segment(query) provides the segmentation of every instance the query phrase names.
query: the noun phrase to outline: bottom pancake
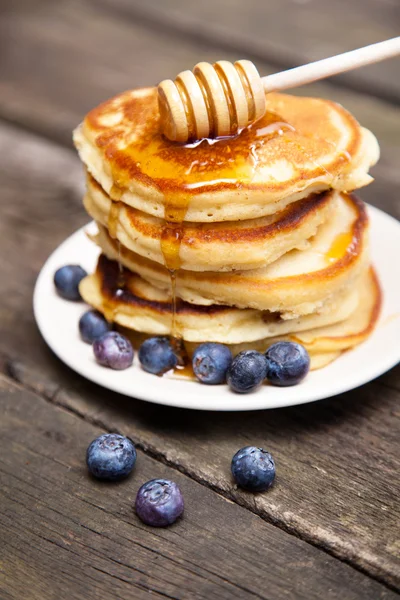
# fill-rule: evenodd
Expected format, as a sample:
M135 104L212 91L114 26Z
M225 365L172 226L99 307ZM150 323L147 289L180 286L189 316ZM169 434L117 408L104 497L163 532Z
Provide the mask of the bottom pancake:
M274 342L284 340L297 341L306 347L312 359L312 368L320 368L331 362L344 351L364 341L371 333L379 316L381 301L381 290L374 270L370 268L360 281L356 289L325 306L325 311L290 320L283 320L277 314L249 309L240 309L224 306L197 306L178 300L177 313L177 323L189 356L199 343L206 341L220 342L229 345L234 354L246 349L264 351ZM121 273L117 263L101 255L95 272L80 283L80 290L84 300L118 325L129 331L139 344L148 335L169 335L171 330L172 310L170 299L166 293L152 286L135 274L125 270Z
M356 309L350 316L343 320L327 326L313 328L297 332L293 332L252 342L251 345L244 343L230 346L234 354L251 348L260 351L264 351L273 343L280 341L290 341L297 342L304 346L310 354L315 353L324 353L341 352L357 345L364 341L372 332L378 320L381 308L382 296L380 284L374 269L370 267L369 271L363 276L359 285L359 303Z
M306 348L310 355L311 363L311 370L319 369L331 363L345 351L350 349L366 340L372 332L378 320L381 308L382 294L379 281L372 266L360 282L359 293L360 302L355 311L347 318L337 323L326 326L280 336L266 338L249 343L245 343L229 345L234 355L244 350L252 349L264 352L271 345L279 341L291 341L300 343ZM192 354L197 344L185 343L185 347L189 355Z
M181 300L177 301L176 325L179 333L185 341L198 343L204 340L229 344L249 343L267 338L324 327L344 320L354 313L359 303L359 290L355 289L337 294L324 304L318 312L289 320L281 318L279 314L253 309L239 309L234 307L217 305L207 306L190 304ZM81 294L86 302L104 314L108 320L133 330L155 335L171 335L172 319L172 305L169 293L153 286L136 274L124 269L121 273L117 262L107 259L103 254L99 259L96 272L82 281L80 287Z

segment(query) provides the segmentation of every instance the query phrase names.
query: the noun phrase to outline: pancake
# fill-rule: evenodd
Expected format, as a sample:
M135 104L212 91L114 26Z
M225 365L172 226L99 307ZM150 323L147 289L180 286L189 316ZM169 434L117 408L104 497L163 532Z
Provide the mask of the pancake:
M316 234L318 227L332 215L337 205L339 192L330 191L319 194L314 194L303 200L291 204L284 210L274 215L239 222L201 223L183 223L179 249L180 268L195 271L225 271L260 268L267 265L293 249L305 249L308 244L307 240ZM117 203L117 211L115 215L115 205L97 182L89 175L87 181L87 192L84 199L84 206L91 217L105 226L109 228L111 216L114 220L112 224L113 236L130 250L160 264L164 264L164 258L161 248L161 242L164 224L162 219L149 215L122 203Z
M213 341L228 344L234 354L246 349L266 350L273 342L284 340L297 341L305 346L310 353L313 368L321 368L339 356L344 351L364 341L371 333L378 319L381 305L381 290L374 271L371 267L361 278L356 290L343 295L324 312L288 321L281 320L278 315L253 310L219 306L207 307L193 305L180 301L177 308L177 317L186 350L190 356L198 344L204 341ZM101 255L95 274L86 277L80 284L80 291L86 302L113 320L138 344L149 335L167 335L171 332L172 306L167 294L151 286L136 275L127 271L123 272L124 288L119 290L120 272L118 264Z
M273 343L280 341L293 341L301 344L311 353L319 353L341 352L362 343L372 332L377 322L381 310L382 294L379 281L374 270L371 266L368 271L362 277L358 286L359 302L357 309L352 312L348 318L327 326L313 328L299 332L294 332L253 342L249 345L245 344L232 345L232 351L236 353L249 348L263 351Z
M339 357L343 352L332 352L330 353L310 353L310 370L313 371L323 368L327 366Z
M273 214L282 210L291 203L315 193L332 188L341 191L350 191L368 184L373 180L367 171L379 158L379 146L373 134L360 126L342 106L326 100L271 93L267 97L267 114L236 137L205 140L190 144L176 144L161 136L156 88L145 88L125 92L107 101L87 114L83 122L74 132L74 141L83 162L89 171L111 197L148 214L176 222L187 221L201 222L232 221L251 219Z
M282 320L278 314L250 309L241 309L218 305L210 306L194 305L178 300L176 317L179 333L187 342L200 342L204 340L231 344L247 342L313 329L342 321L347 318L357 309L359 301L359 289L354 289L341 294L327 302L320 312L291 320ZM101 255L95 273L85 278L79 286L83 299L90 305L104 314L111 321L132 330L157 335L167 335L171 333L172 321L172 306L170 294L152 286L137 275L127 270L122 273L123 287L119 288L121 281L121 275L118 264Z
M338 199L337 209L329 220L320 226L316 235L310 240L309 247L303 250L293 250L265 268L227 273L179 271L176 277L176 295L187 302L202 305L221 304L281 313L283 319L316 312L327 299L344 289L354 285L368 264L368 218L364 204L354 197L343 194ZM127 249L111 238L104 227L99 226L99 233L94 239L108 258L121 261L123 265L156 287L169 291L171 284L170 274L166 268Z

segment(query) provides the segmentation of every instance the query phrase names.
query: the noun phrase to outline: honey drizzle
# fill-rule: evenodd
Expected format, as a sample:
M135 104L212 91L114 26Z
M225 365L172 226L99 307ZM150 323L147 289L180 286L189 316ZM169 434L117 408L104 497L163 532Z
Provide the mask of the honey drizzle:
M117 286L112 299L103 302L103 312L105 317L108 322L113 323L115 319L115 315L117 310L117 302L115 302L122 293L125 285L124 271L121 259L121 244L117 237L117 229L121 204L120 199L122 196L123 191L120 187L113 185L110 191L111 205L109 210L107 226L110 237L116 240L118 251L118 266L119 270L117 282Z
M109 212L107 225L109 234L111 238L116 239L117 235L117 227L118 223L120 206L120 202L112 200Z
M184 366L180 366L178 365L172 372L172 376L176 377L194 380L195 378L191 362L189 362Z
M336 236L327 252L325 254L325 258L328 263L334 262L340 259L345 255L352 243L353 237L353 233L348 231L340 233Z
M163 256L165 265L170 274L172 315L171 320L171 341L178 356L179 363L185 364L185 360L183 348L183 341L178 318L176 289L181 265L180 250L183 234L183 224L189 204L189 196L181 196L164 193L164 223L161 234L161 249Z
M174 343L180 336L179 332L179 328L177 324L177 306L176 287L176 283L177 271L174 269L169 270L170 275L171 287L171 299L172 309L171 332L171 337Z

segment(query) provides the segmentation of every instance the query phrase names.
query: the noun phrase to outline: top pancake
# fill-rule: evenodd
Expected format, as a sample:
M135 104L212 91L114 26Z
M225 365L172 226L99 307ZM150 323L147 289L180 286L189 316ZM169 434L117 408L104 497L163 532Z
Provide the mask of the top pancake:
M89 171L111 197L149 214L171 221L213 222L217 221L250 219L272 214L283 209L289 204L313 193L330 188L349 191L368 184L372 180L367 171L378 159L379 147L373 134L360 126L354 118L338 104L325 100L270 93L267 97L267 112L264 117L235 137L207 140L190 144L176 144L161 136L156 88L145 88L122 93L91 111L74 134L74 140L82 159Z

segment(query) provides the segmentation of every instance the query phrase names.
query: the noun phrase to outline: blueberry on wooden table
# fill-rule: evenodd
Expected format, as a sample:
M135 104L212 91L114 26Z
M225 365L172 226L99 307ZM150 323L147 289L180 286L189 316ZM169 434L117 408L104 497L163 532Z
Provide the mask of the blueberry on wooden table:
M93 343L93 350L96 361L103 366L118 370L126 369L132 365L134 353L132 345L126 337L115 331L110 331L97 338Z
M147 339L141 344L138 355L142 368L146 371L153 374L161 375L176 367L178 362L178 358L171 344L170 340L166 337L153 337Z
M268 349L265 354L268 363L267 374L267 378L270 383L276 386L290 386L300 383L308 373L310 368L310 358L308 352L302 345L292 342L277 342Z
M92 344L93 342L104 334L111 330L112 325L108 322L101 313L95 310L89 310L81 316L79 323L79 330L82 340L87 343Z
M238 393L247 393L252 391L259 387L265 378L267 373L267 360L265 355L253 350L247 350L239 353L233 360L227 372L227 380L228 384L232 390Z
M138 516L145 524L156 527L164 527L173 523L182 515L184 508L184 503L182 494L177 484L172 481L164 479L153 479L142 485L137 494L135 506L136 512Z
M136 450L132 441L124 436L117 434L111 434L107 433L101 435L91 442L87 450L86 460L88 468L91 474L99 479L112 480L118 480L127 477L134 467L136 460Z
M239 450L233 457L231 465L231 472L237 484L241 487L250 491L257 492L261 492L267 490L273 483L275 476L275 464L271 454L261 448L252 446L248 446Z
M212 385L225 383L228 369L232 362L232 354L230 349L225 345L217 343L203 343L196 348L193 354L192 363L194 373L197 379L202 383Z
M78 301L82 299L79 290L79 284L82 279L87 276L87 272L79 265L65 265L57 270L54 275L54 282L57 292L62 298L73 301Z

